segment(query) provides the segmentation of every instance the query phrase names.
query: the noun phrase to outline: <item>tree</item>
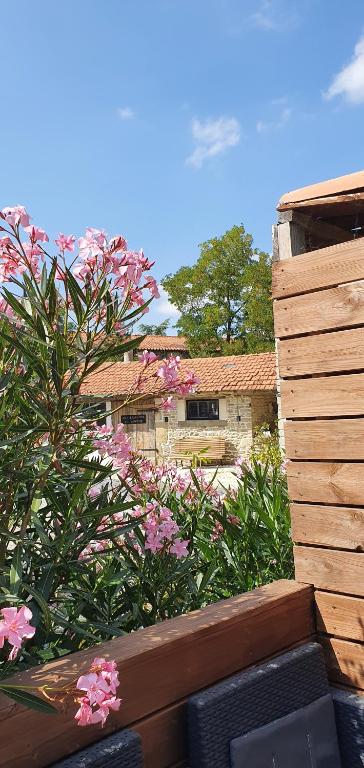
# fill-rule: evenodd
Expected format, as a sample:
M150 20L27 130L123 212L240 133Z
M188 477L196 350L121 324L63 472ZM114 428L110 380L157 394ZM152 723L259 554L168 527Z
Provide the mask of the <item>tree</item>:
M242 226L235 225L219 238L213 238L200 245L201 253L195 265L182 267L174 274L169 274L161 281L172 303L177 306L181 314L176 326L179 332L187 337L191 354L203 356L240 354L270 350L274 348L274 337L271 292L271 260L268 254L253 247L253 238Z
M143 335L166 336L168 327L169 328L171 321L169 317L159 324L140 324L139 327L138 332Z

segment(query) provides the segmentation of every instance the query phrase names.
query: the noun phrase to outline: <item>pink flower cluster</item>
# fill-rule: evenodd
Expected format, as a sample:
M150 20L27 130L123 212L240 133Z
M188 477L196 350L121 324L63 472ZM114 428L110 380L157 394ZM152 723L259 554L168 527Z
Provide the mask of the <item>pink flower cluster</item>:
M154 362L157 366L149 381L154 377L157 383L155 388L156 394L161 394L163 398L160 404L160 409L167 411L174 409L176 406L171 393L176 394L181 396L185 396L194 392L200 381L196 375L191 371L187 371L183 379L181 376L181 360L179 356L171 355L157 364L157 356L152 352L145 350L139 355L139 360L142 364L143 368L135 384L136 391L141 392L148 379L146 374L148 369Z
M119 470L119 475L125 477L128 470L131 457L131 445L128 437L124 430L123 424L119 424L114 431L112 427L102 426L100 427L96 426L93 433L94 437L93 444L102 457L107 457L111 458L113 466Z
M172 510L165 506L160 506L155 502L148 502L145 507L137 506L134 511L135 517L142 517L142 527L145 531L146 537L144 546L145 550L149 550L153 553L157 553L163 551L174 555L179 559L188 555L188 548L189 540L184 540L177 536L180 532L180 528L173 518Z
M16 607L3 608L0 612L3 618L0 621L0 649L3 648L5 639L12 647L8 659L12 661L16 658L22 645L24 639L28 639L34 636L36 629L28 623L32 620L32 613L30 609L23 605L18 611Z
M194 392L200 380L198 378L192 371L188 371L183 381L180 380L180 367L181 361L180 357L171 355L168 359L163 360L161 364L157 369L156 376L160 378L166 390L183 396Z
M160 296L155 278L148 274L153 264L144 255L143 251L130 251L124 237L120 235L115 236L108 240L106 232L88 226L85 233L78 241L78 258L73 267L73 275L81 281L96 288L102 279L109 278L110 291L119 291L130 303L130 309L133 305L142 307L150 296L156 298ZM4 207L0 212L0 219L4 224L0 228L6 235L0 239L0 282L9 282L14 277L20 277L26 270L31 270L36 279L40 278L39 258L44 259L45 253L43 246L49 239L47 233L41 228L30 223L30 216L23 206ZM74 251L76 239L73 235L60 233L55 241L63 260L66 253ZM65 274L61 266L57 264L57 279L64 280ZM28 239L21 241L20 227L22 227ZM143 312L147 312L149 308L144 308Z
M89 672L85 675L80 676L75 687L80 691L85 693L76 700L80 707L75 714L75 718L79 726L85 726L100 723L104 725L111 710L116 711L120 709L121 699L116 697L119 681L116 663L114 660L108 661L104 658L95 657Z
M115 236L108 242L105 232L89 227L86 231L85 235L78 240L79 252L79 261L75 266L73 270L75 276L85 282L92 284L96 282L100 274L110 275L113 281L111 289L120 291L124 297L128 296L133 304L141 307L145 302L143 291L147 289L152 297L158 298L159 294L157 284L154 278L149 275L145 278L145 272L149 271L153 265L144 255L143 251L129 251L125 238L120 235ZM65 245L63 240L61 246Z

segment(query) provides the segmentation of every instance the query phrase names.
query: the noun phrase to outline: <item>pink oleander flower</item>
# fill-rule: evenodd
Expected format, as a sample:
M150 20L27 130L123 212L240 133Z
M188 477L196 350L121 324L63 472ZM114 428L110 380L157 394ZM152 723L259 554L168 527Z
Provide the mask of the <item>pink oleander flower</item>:
M18 205L13 207L4 207L0 213L0 217L4 219L7 223L13 227L17 226L20 224L24 227L28 226L30 222L30 217L26 210L23 206Z
M175 410L176 408L176 403L172 396L168 396L161 401L160 406L159 405L160 410L167 411Z
M175 555L179 559L188 556L189 553L187 547L189 543L189 540L183 540L176 538L170 548L170 553Z
M72 235L66 235L61 232L55 242L61 252L64 253L65 251L74 252L74 245L76 238Z
M42 229L33 225L25 226L24 229L27 233L32 243L39 241L44 242L48 242L49 238L45 231Z
M6 315L9 319L13 319L16 317L15 314L10 306L6 301L5 299L0 298L0 315Z
M150 291L151 295L154 298L160 298L160 294L156 280L152 277L149 277L144 287Z
M82 676L81 675L77 682L77 688L82 691L86 692L90 705L99 704L104 700L105 694L109 694L109 686L104 678L94 672L90 673Z
M216 521L216 522L211 535L211 541L216 541L220 538L222 533L223 533L224 529L222 525L219 521Z
M156 360L157 360L157 355L155 355L155 353L147 351L148 350L143 350L143 352L137 357L139 357L139 361L142 362L145 367L151 364Z
M75 699L80 706L75 715L78 726L85 726L101 722L103 727L111 710L116 711L120 708L121 700L115 696L119 683L118 672L115 660L108 661L104 658L95 657L89 672L85 675L80 676L76 684L76 688L80 691L84 691L85 695Z
M9 656L9 660L14 660L18 654L24 639L28 639L34 636L36 629L28 623L32 618L32 612L27 606L23 605L19 610L15 607L3 608L1 612L3 619L0 623L0 648L2 648L6 639L13 647Z

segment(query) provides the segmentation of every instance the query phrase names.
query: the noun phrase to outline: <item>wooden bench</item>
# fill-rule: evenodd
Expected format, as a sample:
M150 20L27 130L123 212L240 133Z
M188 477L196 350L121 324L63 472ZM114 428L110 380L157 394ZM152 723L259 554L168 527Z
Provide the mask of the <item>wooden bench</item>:
M226 450L225 439L221 438L202 439L198 438L184 438L175 442L172 452L168 458L177 461L191 463L194 458L197 460L197 463L212 462L218 462L222 463L224 459Z

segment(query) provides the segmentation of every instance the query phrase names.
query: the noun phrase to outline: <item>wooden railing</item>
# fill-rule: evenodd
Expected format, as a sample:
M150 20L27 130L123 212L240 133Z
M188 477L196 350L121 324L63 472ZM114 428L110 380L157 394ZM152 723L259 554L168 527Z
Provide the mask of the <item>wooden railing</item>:
M113 713L105 729L101 731L99 726L79 728L74 721L75 706L72 700L65 701L58 715L45 715L22 707L4 696L0 696L0 768L42 768L120 728L131 727L141 735L146 768L183 768L187 754L186 723L186 697L230 675L306 641L314 636L313 595L311 587L283 580L242 595L97 646L97 655L115 659L118 665L122 703L119 713ZM54 685L59 687L72 682L87 670L95 654L95 649L89 649L19 674L12 682L21 685Z

